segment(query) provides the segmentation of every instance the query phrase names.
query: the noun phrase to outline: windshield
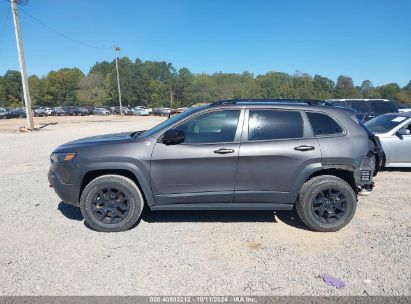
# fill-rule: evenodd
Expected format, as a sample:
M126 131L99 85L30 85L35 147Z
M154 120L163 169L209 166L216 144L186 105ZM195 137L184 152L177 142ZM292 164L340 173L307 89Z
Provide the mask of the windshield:
M377 133L384 133L388 132L406 120L407 120L407 117L401 116L394 114L389 114L385 115L379 116L365 123L365 124L372 132Z
M139 135L140 137L144 137L151 136L155 133L163 129L188 116L208 106L208 105L204 106L196 107L191 108L164 121L158 125L150 129Z

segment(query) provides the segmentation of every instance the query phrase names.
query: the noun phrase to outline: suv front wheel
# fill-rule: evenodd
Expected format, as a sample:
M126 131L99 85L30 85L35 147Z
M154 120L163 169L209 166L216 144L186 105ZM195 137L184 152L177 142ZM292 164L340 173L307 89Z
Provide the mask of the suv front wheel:
M128 230L136 224L140 216L144 206L144 201L141 192L135 183L130 179L126 177L117 175L104 175L94 179L86 186L81 195L80 202L80 206L82 214L87 224L92 228L98 231L109 232L115 232Z
M307 181L303 186L296 204L296 209L299 216L304 223L310 228L316 231L325 232L331 232L339 230L349 223L355 213L357 202L357 197L352 187L345 181L337 177L329 175L325 175L315 177Z

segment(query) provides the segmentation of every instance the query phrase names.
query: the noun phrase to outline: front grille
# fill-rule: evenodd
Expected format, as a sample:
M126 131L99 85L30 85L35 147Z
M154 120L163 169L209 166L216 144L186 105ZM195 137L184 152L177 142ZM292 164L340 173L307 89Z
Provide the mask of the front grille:
M361 173L361 181L370 181L371 177L371 171L369 170L362 170Z

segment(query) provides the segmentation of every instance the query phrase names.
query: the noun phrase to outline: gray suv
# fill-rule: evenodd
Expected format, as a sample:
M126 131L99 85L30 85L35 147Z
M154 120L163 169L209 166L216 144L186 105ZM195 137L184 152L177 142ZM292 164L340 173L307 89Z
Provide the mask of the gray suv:
M91 137L78 140L60 146L51 155L51 166L48 177L51 185L64 202L80 207L86 222L95 230L109 232L127 230L136 224L145 205L152 210L290 210L295 207L302 221L310 228L316 231L337 231L346 225L352 218L355 212L358 194L364 192L369 193L373 187L373 177L378 169L379 145L372 133L362 126L351 112L343 109L312 104L308 101L260 100L228 100L192 108L159 124L150 130Z

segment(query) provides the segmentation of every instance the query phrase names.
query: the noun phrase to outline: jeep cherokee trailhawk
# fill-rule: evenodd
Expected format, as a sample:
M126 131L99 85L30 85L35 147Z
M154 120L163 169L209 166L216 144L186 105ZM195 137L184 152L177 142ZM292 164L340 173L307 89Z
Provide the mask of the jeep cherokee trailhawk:
M152 210L291 210L295 207L302 221L310 228L317 231L338 231L352 219L356 209L357 195L362 192L369 193L373 187L373 178L380 164L379 143L365 127L360 124L352 112L306 100L228 100L191 108L146 131L96 136L77 140L60 146L51 154L50 183L63 201L80 207L86 222L94 229L100 231L124 231L136 224L145 205Z

